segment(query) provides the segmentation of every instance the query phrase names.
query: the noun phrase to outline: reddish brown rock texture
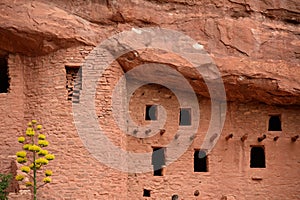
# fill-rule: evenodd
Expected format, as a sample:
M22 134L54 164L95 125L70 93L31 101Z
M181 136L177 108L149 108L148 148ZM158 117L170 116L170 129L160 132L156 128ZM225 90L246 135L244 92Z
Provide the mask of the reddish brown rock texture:
M0 5L0 56L8 60L9 92L0 94L0 153L0 172L10 172L12 156L20 148L16 138L25 130L27 121L36 118L43 124L51 145L49 150L56 155L56 161L49 165L54 172L53 183L46 186L39 191L39 199L67 200L80 199L171 199L173 194L182 199L299 199L300 156L299 139L292 143L291 138L300 134L300 80L299 60L300 50L300 3L296 0L283 1L279 0L228 0L224 1L210 0L199 1L193 0L84 0L65 1L53 0L45 1L41 0L33 1L25 0L15 1L1 0ZM99 80L96 96L96 111L100 125L107 131L107 136L113 144L125 150L135 152L152 152L152 147L164 147L169 141L174 140L179 121L179 106L173 93L166 88L155 85L148 85L138 89L130 100L130 110L132 118L140 125L145 124L145 104L163 104L169 117L164 128L165 132L146 139L138 139L124 134L117 126L112 115L112 91L118 80L124 73L141 64L150 63L160 63L169 65L184 75L193 87L197 95L201 113L198 130L190 146L178 160L164 168L164 176L153 176L153 172L143 173L125 173L109 167L98 161L85 147L77 132L73 119L71 102L67 100L66 77L66 66L76 67L81 66L88 54L101 42L110 36L125 30L144 27L159 27L179 31L191 37L204 47L220 71L225 87L228 102L225 123L222 133L214 148L208 155L208 172L193 172L193 156L195 149L199 149L209 125L211 110L209 95L202 78L196 74L187 61L169 52L160 52L149 50L137 50L138 57L132 57L133 51L117 59L105 72ZM264 146L266 161L266 168L250 168L250 154L252 146ZM271 115L279 115L282 125L282 131L268 131L268 121ZM17 194L10 194L10 199L28 199L28 192L22 190ZM143 189L150 190L150 197L143 197ZM265 133L267 138L260 142L256 140ZM229 134L233 134L233 138L225 139ZM134 127L128 127L129 132L134 131ZM242 142L241 138L246 135L247 139ZM274 142L276 136L280 137Z

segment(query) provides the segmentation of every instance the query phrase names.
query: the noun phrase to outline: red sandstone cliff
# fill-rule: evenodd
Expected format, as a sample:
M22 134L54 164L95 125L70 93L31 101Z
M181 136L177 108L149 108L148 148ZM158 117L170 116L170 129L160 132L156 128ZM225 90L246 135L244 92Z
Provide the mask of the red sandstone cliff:
M0 4L0 54L8 53L35 56L45 55L60 49L78 45L95 46L107 37L123 30L129 30L133 27L146 27L157 26L180 31L198 41L212 57L221 71L225 85L228 99L242 101L259 101L271 104L289 105L294 104L300 105L300 72L299 68L300 42L300 3L296 0L283 1L279 0L230 0L226 1L210 0L199 1L193 0L97 0L84 1L80 0L73 1L47 0L32 1L24 0L16 1L2 0ZM154 61L163 62L166 55L170 61L173 55L165 54L157 56L150 53L141 54L137 63ZM179 59L174 58L173 65L179 69L185 75L189 78L189 68ZM202 80L195 80L193 87L204 85ZM119 63L127 70L126 60L120 58ZM206 96L206 91L196 91Z

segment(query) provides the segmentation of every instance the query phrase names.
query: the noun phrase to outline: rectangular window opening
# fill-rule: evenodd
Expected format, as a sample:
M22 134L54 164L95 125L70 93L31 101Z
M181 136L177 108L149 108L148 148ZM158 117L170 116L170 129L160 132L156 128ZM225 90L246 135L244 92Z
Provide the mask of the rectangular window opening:
M281 115L269 115L268 130L269 131L282 131L281 122Z
M145 120L157 120L157 105L146 105L146 107Z
M264 168L266 167L265 160L265 153L264 146L253 146L252 148L251 146L250 164L250 168Z
M151 190L145 189L143 191L143 197L151 197Z
M208 172L208 164L207 155L205 150L195 150L194 153L194 172Z
M2 56L4 57L0 57L0 93L8 93L10 85L9 71L8 66L8 56Z
M82 80L81 67L79 66L65 66L66 72L66 83L67 95L67 99L68 101L72 101L74 103L79 103L80 93L81 88L82 90Z
M152 159L153 171L154 171L153 175L156 176L163 176L163 168L165 165L165 148L161 147L155 147L153 148Z
M181 126L190 126L191 124L191 108L181 108L180 111L180 115L179 119L180 117L179 124Z

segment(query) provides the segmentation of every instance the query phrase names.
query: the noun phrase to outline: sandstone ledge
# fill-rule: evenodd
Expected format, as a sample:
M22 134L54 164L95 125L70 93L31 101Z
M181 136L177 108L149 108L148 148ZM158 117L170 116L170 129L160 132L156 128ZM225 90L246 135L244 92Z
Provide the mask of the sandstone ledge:
M225 84L228 101L260 101L268 104L287 105L300 105L299 59L300 51L299 35L300 11L300 6L298 2L292 0L285 3L277 3L273 1L249 1L231 0L227 2L212 1L174 0L99 1L95 2L63 2L55 0L49 1L35 1L23 0L12 3L7 0L0 2L0 52L35 56L46 55L59 49L82 45L95 46L112 34L135 27L157 26L181 31L201 43L213 58L221 73ZM199 94L208 96L207 91L200 89L205 87L201 78L194 80L184 62L171 63L188 78L192 79L192 85ZM149 54L143 56L139 62L149 62L153 61L154 56ZM121 60L124 70L128 70L124 64Z

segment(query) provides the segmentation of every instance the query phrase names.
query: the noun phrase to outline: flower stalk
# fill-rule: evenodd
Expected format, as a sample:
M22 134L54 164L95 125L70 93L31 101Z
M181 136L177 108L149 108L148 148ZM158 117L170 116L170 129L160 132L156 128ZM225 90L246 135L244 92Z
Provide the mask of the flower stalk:
M17 162L21 164L20 170L23 174L19 174L14 178L18 181L26 181L25 184L28 187L32 188L33 200L37 200L37 192L39 188L51 182L52 180L50 176L52 175L52 171L47 169L44 172L45 177L42 179L44 183L37 187L38 182L37 178L38 178L37 170L43 170L44 166L46 166L50 161L55 159L55 156L53 154L49 154L48 150L43 149L48 146L49 142L46 139L46 135L39 133L42 129L42 125L38 124L37 120L33 120L27 124L28 126L24 135L18 137L18 142L22 144L22 149L24 150L16 152L17 158ZM25 178L24 174L26 174L30 181Z

